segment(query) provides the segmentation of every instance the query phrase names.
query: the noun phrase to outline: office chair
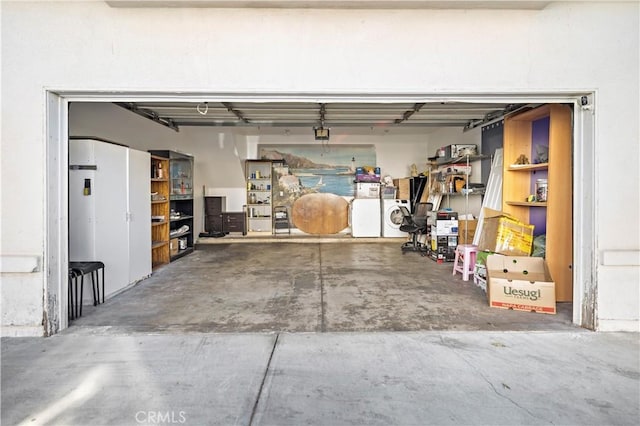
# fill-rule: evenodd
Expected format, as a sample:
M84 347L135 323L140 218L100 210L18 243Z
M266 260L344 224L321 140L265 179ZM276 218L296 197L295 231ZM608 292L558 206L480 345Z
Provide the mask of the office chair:
M426 256L428 251L428 242L423 243L419 241L421 236L428 234L427 215L432 208L432 203L417 203L413 214L404 206L399 206L400 209L403 215L403 221L399 229L410 234L411 240L404 243L401 248L403 254L408 251L414 251L419 252L422 256Z

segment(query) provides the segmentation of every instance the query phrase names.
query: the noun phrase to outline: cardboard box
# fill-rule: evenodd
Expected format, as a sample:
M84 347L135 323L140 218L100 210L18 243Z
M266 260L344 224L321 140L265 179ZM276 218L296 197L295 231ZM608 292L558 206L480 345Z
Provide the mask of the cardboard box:
M384 199L396 199L396 188L394 187L382 186L381 189L381 198Z
M410 188L411 184L411 178L401 178L399 179L393 179L393 183L397 190L396 193L396 199L405 200L411 200L411 192ZM419 202L428 202L429 197L429 193L428 188L425 188L422 194L421 198Z
M366 166L362 167L356 167L356 182L380 182L381 177L380 172L381 171L379 167Z
M435 231L432 226L432 231L438 236L445 236L452 235L458 236L458 220L436 220Z
M491 255L487 259L486 265L487 273L487 295L490 308L491 307L524 311L531 311L549 314L556 314L555 284L552 279L544 259L536 257Z
M179 248L179 238L172 238L174 239L170 239L170 255L173 256L177 254L178 254Z
M472 244L475 233L477 226L477 220L458 220L458 236L459 244Z
M484 218L482 232L478 244L479 251L486 250L506 255L523 256L529 256L532 248L534 226L520 222L518 219L500 211L484 208Z
M434 260L438 260L450 262L453 262L455 258L455 251L458 244L457 236L453 235L445 236L434 236L432 233L431 240L431 244L430 257Z
M357 182L356 185L356 198L380 198L380 183L366 182Z
M410 178L403 178L401 179L393 179L393 183L397 190L396 195L397 199L404 200L410 200L410 182L411 184Z
M436 219L439 220L457 220L458 218L458 213L456 212L445 210L438 210L436 214Z

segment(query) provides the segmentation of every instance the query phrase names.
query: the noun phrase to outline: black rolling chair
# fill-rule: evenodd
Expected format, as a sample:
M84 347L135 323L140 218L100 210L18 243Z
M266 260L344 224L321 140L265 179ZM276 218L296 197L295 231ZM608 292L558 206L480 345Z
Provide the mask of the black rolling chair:
M428 212L432 209L432 203L417 203L413 214L404 206L399 206L400 209L403 215L403 221L399 229L410 234L411 240L404 243L401 248L403 254L409 251L419 252L422 256L426 256L428 251L428 243L424 243L420 242L420 238L428 233L427 216Z

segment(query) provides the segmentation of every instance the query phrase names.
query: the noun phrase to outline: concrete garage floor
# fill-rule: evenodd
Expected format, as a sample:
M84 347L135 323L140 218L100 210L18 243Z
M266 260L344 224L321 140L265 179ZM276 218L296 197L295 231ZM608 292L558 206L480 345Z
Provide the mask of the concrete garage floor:
M86 307L81 318L73 322L71 330L84 327L123 331L267 332L272 331L305 332L456 330L575 330L571 322L572 303L559 303L557 315L520 312L489 308L485 293L471 281L464 282L460 274L452 276L452 263L439 264L416 253L401 254L401 241L368 243L307 243L224 244L222 238L215 244L202 245L194 253L156 271L151 277L94 309Z
M82 318L65 331L49 338L2 338L1 417L2 425L304 425L340 426L345 425L635 425L640 415L640 345L637 333L595 333L570 325L570 308L563 307L557 316L489 309L483 292L451 273L451 264L439 265L416 254L401 255L398 244L216 244L162 268L149 279L96 307L87 307Z
M66 334L45 338L2 339L2 425L156 425L160 424L205 425L313 425L332 426L355 425L638 425L640 396L637 334L573 332L441 332L317 333L256 333Z

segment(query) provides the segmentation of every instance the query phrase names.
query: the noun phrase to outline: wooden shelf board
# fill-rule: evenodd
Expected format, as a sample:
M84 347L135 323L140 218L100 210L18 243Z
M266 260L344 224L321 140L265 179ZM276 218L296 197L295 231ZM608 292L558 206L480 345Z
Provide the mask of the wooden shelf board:
M154 204L160 204L167 203L170 201L168 200L152 200L151 203Z
M151 182L168 182L169 180L165 178L151 178Z
M544 170L548 169L548 163L541 163L539 164L515 165L510 165L508 168L509 171L531 171Z
M192 247L187 247L186 249L180 250L179 249L178 253L171 255L171 261L177 260L178 259L194 251L194 248Z
M509 201L504 202L508 205L516 206L535 207L547 207L547 203L545 202L530 202L510 201Z
M165 221L152 221L152 225L153 227L167 224L168 223L165 219Z
M191 231L186 231L188 232L185 232L178 234L172 236L171 234L169 237L171 239L180 238L191 234Z
M152 242L152 249L155 249L160 248L167 245L169 243L166 241L156 241Z
M185 220L192 219L195 217L193 216L183 216L177 219L170 219L171 222L177 222Z

